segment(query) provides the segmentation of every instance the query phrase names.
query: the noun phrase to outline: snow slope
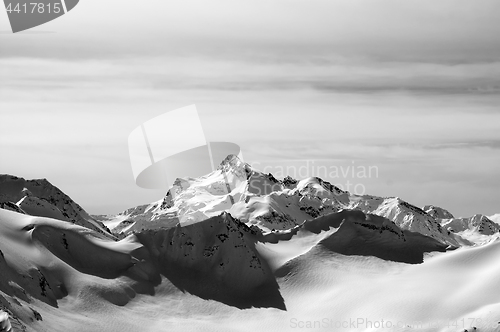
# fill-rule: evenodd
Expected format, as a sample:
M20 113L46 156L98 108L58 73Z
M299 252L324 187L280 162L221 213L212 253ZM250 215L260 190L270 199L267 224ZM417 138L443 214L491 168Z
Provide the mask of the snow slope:
M316 246L320 246L330 251L344 255L373 256L388 260L409 263L422 263L425 252L446 251L447 246L436 240L418 233L401 229L388 219L374 215L367 215L360 211L344 210L340 212L320 217L306 222L288 231L268 233L260 237L261 247L274 252L273 259L282 254L283 247L302 248L296 256L290 256L291 250L285 253L286 260L281 257L280 261L285 262L301 255ZM305 249L295 242L308 244Z
M129 209L117 215L90 217L58 189L41 180L28 181L8 176L1 177L0 190L4 209L0 209L0 310L4 311L14 331L98 331L289 331L302 327L309 331L367 331L388 330L369 326L367 321L392 323L391 331L456 331L474 327L479 331L496 331L500 317L500 287L496 281L500 271L496 259L500 253L497 226L481 214L470 218L441 218L452 215L445 210L431 205L420 209L396 197L355 196L317 178L277 180L273 175L258 171L230 155L215 172L199 178L177 179L165 197L159 201ZM103 221L122 236L119 242L106 235L98 221ZM341 324L355 319L356 325L343 328Z
M111 235L109 231L104 225L93 218L68 196L45 179L29 180L10 175L0 175L0 202L13 211L12 202L19 208L19 212L24 212L33 216L48 217L65 221L69 221L75 224L89 228L103 234Z
M477 214L468 218L460 218L440 219L441 225L446 229L456 234L474 244L484 244L500 237L500 225L495 223L487 217L481 214Z
M132 208L113 216L90 216L66 195L45 180L26 180L11 176L0 176L0 311L4 325L11 324L13 331L175 331L288 331L302 328L311 331L457 331L461 330L498 331L500 318L500 288L496 282L500 269L495 262L500 252L500 226L481 214L466 218L455 218L445 209L429 205L421 209L397 197L356 196L316 177L297 180L288 177L282 180L254 169L233 156L228 156L214 173L198 178L177 179L164 198L152 203ZM372 323L391 322L391 328L376 328ZM103 223L119 235L120 241L108 234Z
M431 205L427 205L423 207L423 210L428 214L435 218L444 219L450 219L455 217L447 210L437 206Z
M285 231L264 233L257 226L249 227L225 213L198 223L157 230L146 230L116 242L88 229L53 219L30 216L0 209L0 304L9 317L13 327L20 331L159 331L290 331L302 327L308 331L386 331L369 325L383 320L394 325L389 331L456 331L474 326L480 331L494 331L500 318L500 286L497 281L500 270L499 264L492 264L500 254L500 241L494 241L482 246L461 248L443 253L445 245L436 240L418 233L404 230L383 217L367 215L360 211L342 211L317 218ZM354 326L338 327L334 324L356 321Z
M166 278L171 286L203 298L211 299L237 307L268 307L285 308L277 283L270 268L255 248L256 232L225 214L196 224L156 231L148 231L130 236L117 242L89 229L54 219L35 217L0 209L0 297L2 304L11 314L13 319L20 319L24 325L39 331L54 331L53 326L37 322L35 312L47 307L59 308L60 303L88 301L88 296L115 305L124 306L139 294L155 295L155 288Z
M406 202L397 197L386 198L376 197L365 195L366 196L352 197L350 208L357 209L370 213L385 217L392 221L402 229L420 233L434 238L443 243L457 247L461 244L452 233L442 228L441 224L433 217L425 212L421 209Z
M489 219L498 224L500 224L500 213L496 213L498 214L495 214L491 216L488 217Z
M500 273L498 266L490 264L500 253L500 247L497 242L485 246L461 249L427 258L423 264L411 265L384 261L373 257L339 255L318 247L291 261L281 271L281 276L277 278L281 293L287 305L287 310L254 308L243 310L212 301L207 301L171 288L166 282L159 285L155 297L139 295L123 308L97 302L98 310L91 311L87 309L84 316L73 314L71 320L65 321L64 329L81 332L84 324L88 330L111 331L202 331L211 332L248 331L283 332L296 331L409 331L440 332L473 331L473 326L480 332L497 332L500 319L499 286L494 277ZM51 312L44 313L44 320L51 323L63 320ZM374 328L383 321L392 328ZM65 331L56 325L55 331Z

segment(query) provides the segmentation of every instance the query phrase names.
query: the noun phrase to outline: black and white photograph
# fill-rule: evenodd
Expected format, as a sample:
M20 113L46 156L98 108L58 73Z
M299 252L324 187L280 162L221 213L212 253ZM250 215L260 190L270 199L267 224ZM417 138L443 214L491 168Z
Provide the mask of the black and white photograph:
M358 332L500 332L500 0L169 0L129 1L120 0L4 0L0 13L0 332Z

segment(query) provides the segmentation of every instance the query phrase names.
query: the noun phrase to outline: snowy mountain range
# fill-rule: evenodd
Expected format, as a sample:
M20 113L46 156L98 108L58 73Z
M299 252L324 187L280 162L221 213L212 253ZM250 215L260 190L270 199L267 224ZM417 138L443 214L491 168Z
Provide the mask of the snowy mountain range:
M93 216L107 225L115 233L121 236L148 229L166 228L174 226L195 223L226 212L250 226L254 225L264 232L286 231L315 218L344 210L356 210L386 218L391 221L400 229L423 234L451 247L455 247L485 243L499 236L500 226L485 216L478 214L469 218L454 218L452 214L445 209L431 205L419 208L397 197L358 196L345 191L317 177L298 180L287 177L280 181L271 174L264 174L231 155L222 162L216 171L201 178L178 179L162 200L130 209L116 215ZM227 189L226 178L230 189Z
M492 300L500 295L500 287L492 281L500 271L491 261L500 251L500 226L485 216L479 214L469 218L456 218L447 210L430 205L419 208L397 197L358 196L345 191L319 178L295 179L288 177L281 180L257 170L231 154L220 164L217 170L203 177L178 179L163 198L153 203L131 208L117 215L91 216L60 190L45 180L27 180L9 175L0 175L0 324L11 327L12 331L131 331L135 330L158 331L169 327L175 330L192 331L203 329L218 331L220 322L230 317L250 324L245 330L289 331L290 326L282 323L304 315L316 320L332 312L341 312L348 317L385 317L392 322L413 317L432 304L443 317L482 317L489 311L500 317L500 304ZM393 293L410 297L408 307L394 308ZM368 296L380 298L376 310L361 306ZM490 297L474 297L476 293L489 293ZM315 309L309 312L304 306L306 302ZM457 302L468 304L460 306L448 305ZM370 327L356 330L374 331ZM442 299L452 294L448 302Z

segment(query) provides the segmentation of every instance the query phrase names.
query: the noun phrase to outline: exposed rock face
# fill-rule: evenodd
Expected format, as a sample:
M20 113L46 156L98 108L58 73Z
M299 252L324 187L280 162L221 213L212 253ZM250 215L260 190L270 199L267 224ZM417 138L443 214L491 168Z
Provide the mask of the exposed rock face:
M8 314L5 311L1 310L0 311L0 332L10 332L12 331L12 327L10 322Z
M337 253L349 255L374 256L386 260L415 264L423 262L423 256L425 252L439 251L443 252L447 250L448 246L430 237L414 232L403 230L391 221L383 217L366 214L360 211L345 210L340 212L317 218L306 222L285 233L272 233L261 236L259 241L277 243L281 241L293 241L294 236L303 230L317 234L333 229L337 229L334 233L321 240L318 245Z
M19 208L17 212L24 213L35 216L47 217L70 222L93 230L106 236L111 236L110 231L100 222L93 218L68 196L45 179L27 180L9 175L0 175L0 203L2 203L11 210L15 210L13 203Z
M423 207L424 211L433 217L437 219L447 219L454 218L454 217L450 212L443 208L432 205L427 205Z
M442 227L438 216L452 215L445 210L437 207L427 206L429 213L396 197L357 196L344 191L332 184L317 177L311 177L299 181L289 177L279 181L271 174L265 174L256 170L236 157L230 155L223 161L215 172L200 178L177 179L164 198L144 208L144 206L137 207L135 212L128 214L121 224L115 228L115 232L123 232L125 235L150 229L174 227L177 223L185 225L202 221L226 211L248 225L254 225L266 232L291 229L307 221L346 209L360 210L367 214L375 214L389 219L402 229L420 233L433 238L444 244L456 247L466 242L457 240L457 235Z
M8 202L0 202L0 208L12 211L23 214L27 214L24 210L14 203L12 202L6 201Z
M473 216L468 218L459 218L443 219L442 222L443 227L453 232L460 232L464 231L471 230L483 235L491 235L496 234L500 232L500 226L491 220L487 217L481 214L477 214Z
M351 208L358 209L364 212L382 216L392 221L402 229L420 233L435 239L442 243L456 247L460 245L454 235L450 232L442 227L439 221L421 209L404 201L397 197L391 198L383 198L371 196L363 196L351 205Z
M284 301L279 292L279 288L272 272L266 261L261 257L255 246L259 233L233 218L227 213L202 222L182 227L175 227L167 230L147 231L137 234L138 239L148 249L155 266L161 274L165 276L175 285L181 289L205 299L213 299L239 308L258 307L273 307L285 309Z

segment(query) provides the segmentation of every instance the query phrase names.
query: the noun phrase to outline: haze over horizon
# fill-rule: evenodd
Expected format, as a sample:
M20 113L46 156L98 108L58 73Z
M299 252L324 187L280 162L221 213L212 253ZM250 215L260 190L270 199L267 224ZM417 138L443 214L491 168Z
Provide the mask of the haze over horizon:
M252 6L225 1L168 3L157 0L144 4L113 1L104 2L81 1L76 9L59 19L25 32L10 35L6 12L0 10L0 172L28 178L46 178L93 214L116 213L128 208L160 199L167 190L144 190L134 184L127 147L127 137L134 128L153 117L186 105L195 104L203 118L206 137L212 141L231 141L241 146L245 160L257 168L276 172L281 168L298 169L310 161L309 173L325 169L354 167L377 167L377 176L326 176L325 180L344 187L348 182L362 186L367 194L399 197L415 205L436 204L459 216L470 216L477 213L489 215L499 212L500 162L500 46L498 42L500 2L494 1L410 1L378 0L369 2L349 1L298 1L252 2Z

